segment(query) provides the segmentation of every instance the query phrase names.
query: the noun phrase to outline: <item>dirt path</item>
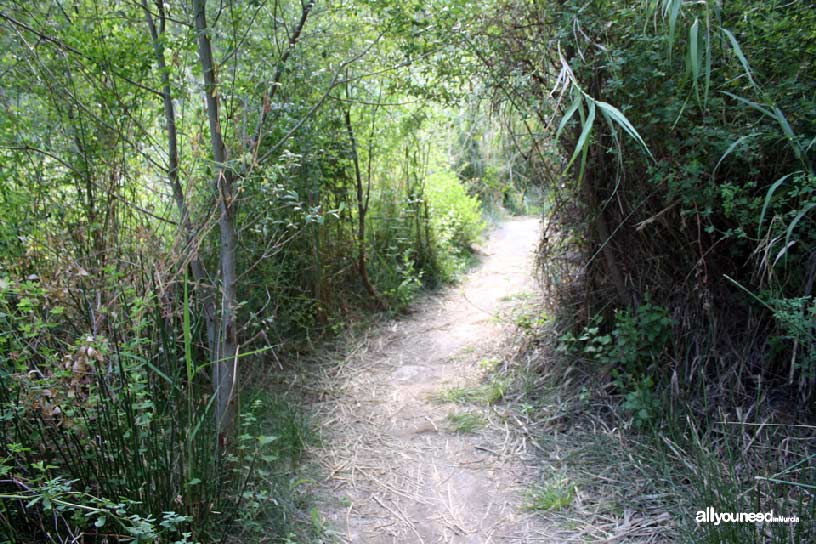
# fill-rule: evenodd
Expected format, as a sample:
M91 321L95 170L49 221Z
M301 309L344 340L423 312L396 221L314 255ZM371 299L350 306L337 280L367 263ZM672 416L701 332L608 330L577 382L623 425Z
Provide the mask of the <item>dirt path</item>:
M429 543L552 542L534 514L523 509L524 494L535 472L530 443L503 424L485 400L498 393L497 386L480 385L487 367L498 360L513 328L500 318L533 291L532 258L539 231L538 220L525 218L505 221L491 233L482 262L460 285L426 297L415 305L417 312L389 324L365 340L331 376L324 376L319 385L324 394L308 408L317 414L322 427L322 447L311 452L312 459L322 467L318 509L335 541L359 543Z

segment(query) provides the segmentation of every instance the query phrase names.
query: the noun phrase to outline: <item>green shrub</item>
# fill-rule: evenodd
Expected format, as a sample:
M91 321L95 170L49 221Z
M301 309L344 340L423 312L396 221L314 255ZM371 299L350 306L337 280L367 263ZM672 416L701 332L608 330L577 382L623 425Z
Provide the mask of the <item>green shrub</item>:
M428 176L426 192L431 211L431 226L434 238L436 263L437 270L444 281L450 281L469 264L469 256L473 245L479 241L486 225L482 218L482 211L479 199L469 195L455 173L447 169L443 169Z
M639 427L648 423L660 413L660 403L655 389L656 377L664 373L662 366L668 366L667 352L673 346L671 332L674 324L666 308L652 304L648 300L633 311L617 309L611 331L603 334L600 316L596 316L577 336L567 333L561 336L558 348L561 352L590 359L599 363L613 365L611 373L613 386L624 395L623 408L632 414L634 423Z
M468 195L464 187L454 172L445 168L432 174L426 179L426 191L432 212L431 224L437 236L437 241L444 246L446 245L456 250L466 250L480 239L485 226L481 216L481 206L478 198Z

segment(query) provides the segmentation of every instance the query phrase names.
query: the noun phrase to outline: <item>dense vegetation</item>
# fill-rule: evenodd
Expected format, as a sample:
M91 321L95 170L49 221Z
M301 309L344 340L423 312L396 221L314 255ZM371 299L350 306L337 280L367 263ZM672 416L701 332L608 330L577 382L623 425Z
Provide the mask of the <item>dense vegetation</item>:
M550 328L568 382L611 402L628 428L654 437L674 464L699 467L691 476L703 502L712 496L734 507L771 505L811 518L815 477L810 426L816 391L816 231L813 220L816 203L816 14L809 2L560 1L489 0L481 3L436 1L155 2L147 0L11 2L0 4L0 492L0 530L9 542L100 541L209 542L273 527L284 542L291 525L281 478L304 448L299 413L277 396L248 386L371 311L401 312L422 288L451 282L466 268L491 212L536 213L539 196L546 195L547 226L539 259L556 308ZM711 527L711 541L759 538L731 527ZM778 481L753 482L758 464Z
M717 503L722 510L743 511L759 508L798 513L812 521L814 476L812 430L816 369L816 306L813 299L815 154L816 132L816 13L808 2L685 2L673 0L624 3L600 2L506 2L503 9L484 16L479 49L486 79L503 91L502 101L531 116L525 150L542 155L553 200L550 228L539 262L554 292L558 351L564 353L563 380L604 403L612 402L624 422L656 438L648 456L663 457L686 471L655 469L653 476L677 492L687 480L692 505ZM690 528L694 541L807 541L813 537L811 521L795 528L776 526L762 537L752 525Z
M56 2L4 3L2 10L2 107L0 137L2 239L0 287L0 401L2 405L2 506L0 521L6 541L70 541L78 535L168 541L213 541L247 526L255 510L247 505L285 499L267 484L303 447L296 413L266 393L248 390L240 407L240 374L273 372L288 354L306 350L316 336L342 332L349 317L371 308L400 312L421 287L449 281L465 266L484 225L478 198L467 194L455 171L460 151L453 145L464 111L437 107L402 90L411 66L383 33L403 16L372 13L363 5L330 6L315 2L212 4L83 1L64 5ZM266 408L248 400L266 396Z

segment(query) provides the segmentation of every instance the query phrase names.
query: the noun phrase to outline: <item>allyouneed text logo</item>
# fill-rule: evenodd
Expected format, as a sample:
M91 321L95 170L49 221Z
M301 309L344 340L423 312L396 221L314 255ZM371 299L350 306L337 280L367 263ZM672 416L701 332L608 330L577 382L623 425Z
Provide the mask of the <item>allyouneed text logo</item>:
M723 523L736 523L740 522L745 523L799 523L799 516L776 516L773 511L767 512L741 512L737 513L731 512L726 512L722 513L718 512L712 507L708 507L704 510L696 512L696 523L712 523L716 525Z

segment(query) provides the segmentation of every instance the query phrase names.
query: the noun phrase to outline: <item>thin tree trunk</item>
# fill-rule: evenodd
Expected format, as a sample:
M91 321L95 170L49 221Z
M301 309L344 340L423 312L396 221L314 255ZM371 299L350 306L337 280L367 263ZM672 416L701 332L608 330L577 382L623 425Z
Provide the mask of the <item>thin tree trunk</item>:
M202 306L211 362L215 361L218 350L217 318L212 286L208 284L208 277L205 266L198 256L195 234L179 177L179 165L176 117L172 99L169 74L166 67L164 46L161 39L165 31L165 15L163 7L160 2L156 2L159 18L159 27L157 28L148 6L147 0L142 0L142 5L151 36L153 48L161 80L161 93L163 100L169 161L167 177L174 197L180 218L180 223L190 255L189 265Z
M215 405L216 425L220 445L225 445L232 435L236 411L237 395L236 371L238 354L237 331L235 320L235 310L237 298L236 263L236 239L234 223L234 202L233 175L226 165L227 155L219 120L219 97L205 8L206 0L193 0L195 26L198 36L198 54L203 76L212 151L217 170L215 185L219 196L220 260L222 287L222 300L219 347L213 369L213 381L216 396Z
M601 249L606 265L606 269L616 290L619 303L623 306L631 306L630 296L625 284L625 280L610 244L610 234L602 208L598 204L593 183L592 168L587 168L584 176L583 185L584 198L589 208L591 213L595 213L595 230L601 245ZM595 154L591 152L589 166L599 164L591 160Z
M364 196L364 192L359 163L356 139L354 133L350 115L350 106L344 109L344 119L351 146L351 151L355 176L357 208L358 210L358 223L357 236L358 254L357 265L359 274L364 287L379 308L385 309L386 305L374 286L371 282L368 273L367 266L365 240L365 221L368 205L368 196Z
M299 39L308 17L315 4L315 0L309 0L307 3L302 5L301 16L298 22L290 36L286 49L282 53L272 80L268 86L263 101L263 105L255 134L254 141L253 158L256 159L262 142L264 133L263 130L271 108L268 107L281 85L280 82L287 61ZM273 16L277 16L277 12L273 12Z

